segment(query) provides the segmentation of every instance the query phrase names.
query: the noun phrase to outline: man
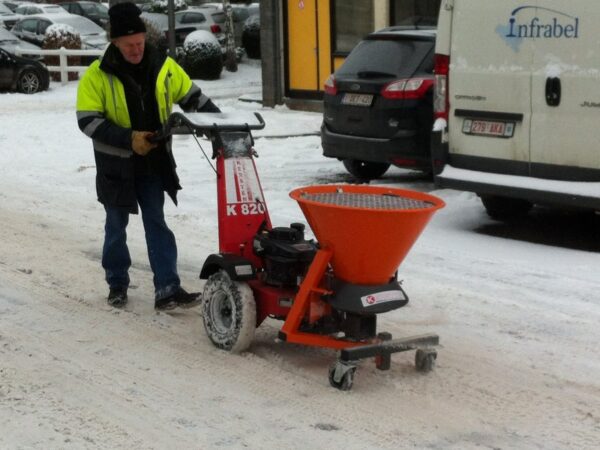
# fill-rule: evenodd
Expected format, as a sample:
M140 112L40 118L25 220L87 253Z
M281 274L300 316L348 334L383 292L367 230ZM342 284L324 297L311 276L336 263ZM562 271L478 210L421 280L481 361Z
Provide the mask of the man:
M219 112L218 108L201 91L178 64L145 41L146 27L140 17L141 11L132 3L118 3L109 9L111 43L100 61L95 61L83 75L78 86L77 105L77 116L79 128L92 139L97 169L96 186L98 199L106 209L105 235L102 257L102 264L109 287L108 304L119 309L126 305L131 261L126 241L126 229L130 214L137 214L139 205L145 232L149 261L154 275L155 297L155 309L161 310L198 305L200 293L188 293L181 286L176 266L177 250L175 238L164 219L164 191L177 203L176 194L181 187L176 172L170 141L157 143L152 138L166 121L175 102L187 111Z

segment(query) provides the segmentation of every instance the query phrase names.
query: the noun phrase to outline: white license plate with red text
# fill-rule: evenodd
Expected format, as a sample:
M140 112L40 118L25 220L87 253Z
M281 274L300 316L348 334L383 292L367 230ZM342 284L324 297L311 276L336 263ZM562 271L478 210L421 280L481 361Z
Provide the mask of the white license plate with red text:
M514 135L515 122L509 122L484 120L464 119L462 131L466 134L495 137L509 138Z
M371 105L373 99L373 95L365 94L345 93L342 98L341 103L346 105L363 106L367 107Z

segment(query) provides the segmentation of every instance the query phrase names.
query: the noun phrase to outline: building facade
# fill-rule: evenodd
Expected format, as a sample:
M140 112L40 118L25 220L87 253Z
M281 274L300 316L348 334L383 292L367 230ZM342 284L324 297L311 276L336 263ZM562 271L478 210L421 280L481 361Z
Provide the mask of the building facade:
M440 0L261 0L261 26L263 86L263 102L267 107L283 103L304 109L319 109L325 81L342 63L354 46L367 34L378 29L394 25L430 26L436 24Z

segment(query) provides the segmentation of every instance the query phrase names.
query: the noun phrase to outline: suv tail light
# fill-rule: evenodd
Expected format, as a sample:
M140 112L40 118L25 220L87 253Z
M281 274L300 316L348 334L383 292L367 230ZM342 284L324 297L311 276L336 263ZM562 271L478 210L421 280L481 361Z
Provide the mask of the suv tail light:
M217 24L212 24L210 27L211 32L214 34L221 33L221 27Z
M433 85L433 80L426 78L412 78L410 79L403 79L394 81L384 86L380 94L385 98L390 99L422 99Z
M330 95L336 95L337 93L337 87L335 77L332 73L325 82L324 85L324 90L325 94Z
M433 104L434 110L434 116L437 120L439 118L447 121L449 113L449 97L448 86L449 64L450 59L448 55L435 54L435 59L434 78L435 82L434 89L434 100Z

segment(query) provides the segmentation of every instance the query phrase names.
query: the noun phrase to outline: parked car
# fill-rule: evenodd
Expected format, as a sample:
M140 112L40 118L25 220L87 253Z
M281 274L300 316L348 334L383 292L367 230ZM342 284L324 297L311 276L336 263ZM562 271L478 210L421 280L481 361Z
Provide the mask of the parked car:
M23 4L25 4L29 3L29 2L18 0L0 0L0 4L1 3L8 7L13 13L15 12L17 7Z
M0 29L3 27L9 30L22 16L22 15L14 13L8 6L3 3L0 3Z
M242 5L232 4L232 13L234 25L234 32L235 44L238 48L242 46L242 36L245 22L250 16L259 14L259 3L252 3L249 5ZM225 30L226 14L223 12L222 3L207 3L194 8L199 10L208 9L212 9L216 11L211 14L214 21L221 29L224 34Z
M189 27L193 27L197 30L202 30L211 32L223 46L225 37L223 33L224 29L217 21L221 19L223 13L214 8L204 8L202 9L191 9L175 12L175 20L178 25Z
M146 20L154 24L159 30L163 32L166 38L168 39L168 32L169 28L168 23L168 15L163 13L158 13L142 12L141 17ZM176 20L175 27L175 44L178 48L182 46L186 36L197 29L194 24L182 23Z
M326 157L338 158L353 176L363 179L373 179L382 176L391 165L419 170L427 173L431 172L431 161L430 142L433 119L432 93L433 87L434 49L436 33L435 29L418 29L402 27L391 27L370 34L353 49L339 69L326 80L324 91L324 118L321 130L323 153Z
M31 94L42 91L47 89L49 85L49 76L48 71L42 63L32 60L17 56L5 50L0 48L0 89L5 90L15 90L22 93Z
M16 14L26 15L43 14L63 14L67 12L62 6L53 4L35 4L31 3L29 4L23 4L18 6L15 11Z
M10 53L16 53L17 48L21 50L30 50L34 51L41 50L39 46L29 43L20 39L12 33L10 31L0 28L0 48ZM24 53L23 55L19 55L31 59L42 59L41 55L33 54L29 55Z
M42 45L45 37L45 32L48 27L53 24L60 24L69 25L79 33L82 43L82 49L104 49L108 43L105 30L87 18L65 12L65 14L51 14L28 16L17 22L11 31L17 36L22 39L37 45Z
M82 16L88 18L98 25L104 28L107 24L109 20L108 9L104 4L91 1L73 1L69 2L63 2L59 3L62 7L70 13Z

